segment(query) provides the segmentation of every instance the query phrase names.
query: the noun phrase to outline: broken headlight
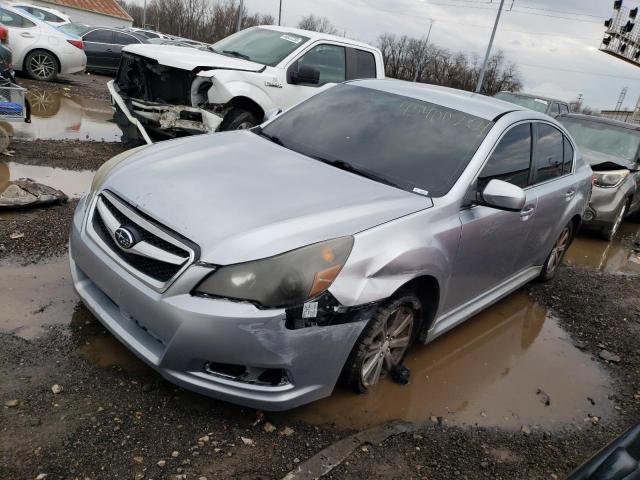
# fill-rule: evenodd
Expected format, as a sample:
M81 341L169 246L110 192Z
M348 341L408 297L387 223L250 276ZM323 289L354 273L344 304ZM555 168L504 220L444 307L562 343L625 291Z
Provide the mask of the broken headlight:
M629 170L623 169L622 170L604 171L597 171L593 172L593 181L594 185L599 187L606 188L614 188L620 185L629 174Z
M340 272L350 253L353 245L353 237L348 236L314 244L271 257L254 261L222 267L209 275L196 288L194 293L239 300L249 301L267 308L276 308L300 305L326 291Z

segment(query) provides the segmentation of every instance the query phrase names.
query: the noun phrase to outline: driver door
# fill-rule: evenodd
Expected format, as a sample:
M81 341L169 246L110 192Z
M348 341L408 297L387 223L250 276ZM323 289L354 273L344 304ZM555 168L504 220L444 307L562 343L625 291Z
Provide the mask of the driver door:
M479 193L490 180L497 179L511 183L525 189L526 195L525 207L519 212L506 211L487 206L475 205L463 208L459 215L462 226L461 238L450 283L455 288L449 288L448 297L445 301L445 312L452 312L495 288L524 268L523 255L527 248L530 238L531 226L538 199L534 189L529 189L531 164L532 142L532 127L530 122L514 125L503 135L479 174L474 190Z
M313 46L290 64L285 73L287 86L281 90L278 101L273 103L283 108L287 108L318 93L327 89L336 84L346 80L346 50L344 46L326 43L322 43ZM293 83L290 72L297 72L301 65L309 66L318 70L320 74L318 84Z

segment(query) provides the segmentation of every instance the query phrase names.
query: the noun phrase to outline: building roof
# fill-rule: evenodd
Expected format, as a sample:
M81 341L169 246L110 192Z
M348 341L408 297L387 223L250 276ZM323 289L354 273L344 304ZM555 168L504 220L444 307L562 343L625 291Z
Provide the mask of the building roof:
M131 21L134 19L118 4L116 0L41 0L56 5L83 10Z

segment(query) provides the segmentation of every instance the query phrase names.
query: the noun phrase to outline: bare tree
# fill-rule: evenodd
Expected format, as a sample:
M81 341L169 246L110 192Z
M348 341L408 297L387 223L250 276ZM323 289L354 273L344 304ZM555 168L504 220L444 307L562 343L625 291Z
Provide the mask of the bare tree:
M427 44L426 39L412 38L405 35L398 37L392 34L386 33L379 37L378 44L384 58L386 75L393 78L447 86L472 91L478 79L480 70L480 63L477 55L468 56L462 53L455 54L432 43ZM515 64L506 60L503 52L498 51L488 62L483 91L486 95L492 95L501 90L519 91L523 86Z
M298 28L313 31L330 34L337 34L337 29L330 21L327 17L323 17L317 16L313 14L309 14L301 19L298 24Z

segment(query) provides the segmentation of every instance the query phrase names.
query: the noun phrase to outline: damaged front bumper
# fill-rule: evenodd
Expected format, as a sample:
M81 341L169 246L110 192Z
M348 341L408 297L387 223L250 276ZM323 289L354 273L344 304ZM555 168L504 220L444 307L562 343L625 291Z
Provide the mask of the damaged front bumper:
M195 263L185 270L166 291L159 293L136 279L94 242L83 228L84 201L80 201L76 211L70 235L69 257L74 287L86 306L115 337L166 379L185 388L216 398L254 408L276 411L289 409L330 395L352 348L366 323L364 319L326 326L307 324L293 326L290 312L280 309L262 310L248 303L194 296L190 291L211 269Z
M106 84L112 99L112 103L120 115L116 115L116 121L123 131L131 126L135 127L142 140L148 144L153 143L149 132L158 134L163 137L173 137L185 134L198 134L215 132L223 121L221 116L207 110L190 106L165 104L132 98L127 98L122 95L114 80Z

